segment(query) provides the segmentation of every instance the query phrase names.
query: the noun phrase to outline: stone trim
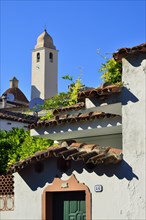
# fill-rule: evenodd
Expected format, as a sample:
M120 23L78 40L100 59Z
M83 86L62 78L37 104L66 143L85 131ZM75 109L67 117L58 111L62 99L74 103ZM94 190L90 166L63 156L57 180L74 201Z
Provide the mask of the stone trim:
M48 185L44 190L42 196L42 220L47 219L46 208L46 204L47 202L47 206L50 207L49 220L52 220L52 213L51 209L52 205L52 193L55 192L61 192L78 191L83 191L85 192L86 210L86 219L91 219L91 194L88 187L83 183L79 183L76 178L75 175L73 175L67 180L62 180L58 178L55 178L52 184L53 185ZM47 192L49 193L47 197Z

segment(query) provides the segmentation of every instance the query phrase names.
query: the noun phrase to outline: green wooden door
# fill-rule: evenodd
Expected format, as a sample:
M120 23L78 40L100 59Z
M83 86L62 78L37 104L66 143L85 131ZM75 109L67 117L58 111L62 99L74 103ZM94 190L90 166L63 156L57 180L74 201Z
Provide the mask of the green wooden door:
M86 218L85 200L85 192L81 191L77 191L75 192L69 192L53 193L53 220L85 220Z
M85 201L79 201L67 200L69 201L64 201L64 220L84 220L86 219L85 208Z

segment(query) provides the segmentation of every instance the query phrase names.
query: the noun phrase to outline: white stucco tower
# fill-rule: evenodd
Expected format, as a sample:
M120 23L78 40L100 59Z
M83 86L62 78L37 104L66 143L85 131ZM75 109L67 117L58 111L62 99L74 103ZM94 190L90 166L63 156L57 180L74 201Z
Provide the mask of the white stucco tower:
M42 98L43 99L47 99L57 94L58 92L58 85L57 81L58 69L58 52L55 47L53 43L53 40L46 30L38 37L37 42L35 48L32 52L32 73L31 94L31 99L38 97Z

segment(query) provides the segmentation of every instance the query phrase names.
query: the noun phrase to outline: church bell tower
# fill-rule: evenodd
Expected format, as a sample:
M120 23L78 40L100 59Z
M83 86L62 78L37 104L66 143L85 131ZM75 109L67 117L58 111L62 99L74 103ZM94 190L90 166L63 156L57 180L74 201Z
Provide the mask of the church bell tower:
M55 45L53 44L53 40L51 36L48 34L46 30L37 38L37 43L34 50L32 52L32 73L31 94L31 99L33 99L39 97L43 99L47 99L57 94L58 92L58 82L57 84L58 76L58 52L56 49Z

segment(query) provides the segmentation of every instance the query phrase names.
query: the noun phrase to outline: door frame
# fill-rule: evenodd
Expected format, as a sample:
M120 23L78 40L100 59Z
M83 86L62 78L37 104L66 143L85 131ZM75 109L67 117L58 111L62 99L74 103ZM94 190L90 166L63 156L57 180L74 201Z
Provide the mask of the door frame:
M83 183L79 183L76 178L75 175L73 175L67 180L62 180L59 178L54 178L54 180L51 185L48 185L44 190L42 196L42 220L48 220L52 220L52 193L55 192L61 192L78 191L84 191L85 193L86 212L86 220L91 220L91 194L88 187L84 184ZM49 219L47 219L46 213L46 209L47 205L49 208L50 206Z

